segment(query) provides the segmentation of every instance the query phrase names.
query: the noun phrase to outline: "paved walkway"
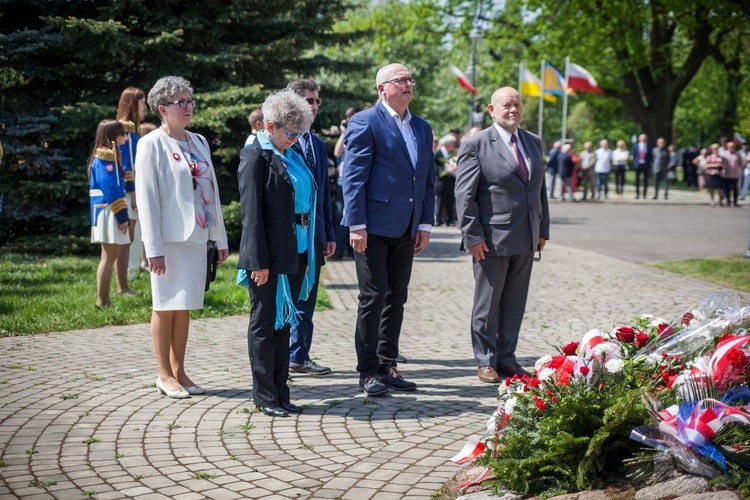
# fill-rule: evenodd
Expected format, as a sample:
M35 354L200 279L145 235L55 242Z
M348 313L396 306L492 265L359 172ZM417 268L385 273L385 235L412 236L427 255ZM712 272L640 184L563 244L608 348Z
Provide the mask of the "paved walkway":
M335 309L317 314L313 354L335 372L325 377L294 376L291 387L293 402L306 406L302 415L274 420L253 411L246 341L247 317L192 321L188 360L191 377L207 389L208 394L181 401L158 396L154 385L156 368L147 324L0 339L0 498L178 498L323 498L366 499L428 498L459 471L448 459L460 450L469 435L482 432L495 403L496 387L478 382L468 332L473 283L470 260L457 252L459 237L457 228L437 227L425 255L416 258L400 347L410 361L401 367L405 376L419 384L418 392L368 400L358 391L353 336L356 307L356 280L352 261L333 262L326 266L325 283ZM518 356L526 365L595 327L610 328L646 311L670 319L718 287L697 280L676 276L592 251L550 243L535 271Z

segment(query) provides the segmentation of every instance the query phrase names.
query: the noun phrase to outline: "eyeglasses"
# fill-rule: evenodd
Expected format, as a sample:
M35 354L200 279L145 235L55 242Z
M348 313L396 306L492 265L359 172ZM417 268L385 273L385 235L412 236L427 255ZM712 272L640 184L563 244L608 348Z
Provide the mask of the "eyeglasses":
M183 99L173 101L169 101L165 104L169 105L171 104L175 104L179 105L179 107L183 109L194 108L196 107L196 103L195 99L191 99L187 100Z
M397 85L403 87L408 85L415 86L416 82L414 78L408 77L400 77L402 78L397 78L393 79L383 82L383 84L389 83Z
M319 107L323 99L319 98L316 98L308 97L304 99L308 102L309 105L317 104Z
M284 127L279 125L279 128L286 132L288 141L292 141L297 140L301 134L302 133L296 132L292 132L287 129Z

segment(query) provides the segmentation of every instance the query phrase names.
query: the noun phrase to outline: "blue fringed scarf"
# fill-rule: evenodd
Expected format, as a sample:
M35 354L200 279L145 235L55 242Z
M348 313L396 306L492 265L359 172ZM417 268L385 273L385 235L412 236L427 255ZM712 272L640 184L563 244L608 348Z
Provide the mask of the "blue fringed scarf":
M315 229L317 188L312 174L301 156L290 148L286 150L286 156L282 155L273 145L263 131L256 136L263 150L272 150L285 166L293 185L295 213L299 214L307 211L310 215L310 222L306 230L297 224L297 249L299 254L307 251L308 260L299 299L304 300L308 298L314 284L315 270L315 249L314 245ZM291 292L288 276L281 273L278 277L276 296L276 312L275 329L280 329L287 325L298 325L298 315ZM239 269L237 279L237 283L247 287L249 282L246 270Z

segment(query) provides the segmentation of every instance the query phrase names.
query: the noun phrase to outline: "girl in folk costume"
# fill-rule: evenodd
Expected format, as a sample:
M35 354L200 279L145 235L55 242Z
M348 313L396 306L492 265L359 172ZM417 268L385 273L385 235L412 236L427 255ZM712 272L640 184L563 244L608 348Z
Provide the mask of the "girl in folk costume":
M90 184L90 215L92 228L91 235L92 243L101 243L101 258L97 272L97 293L96 308L110 307L110 287L113 269L120 252L120 247L130 245L130 239L128 233L129 221L125 195L125 179L121 166L121 161L118 146L126 143L126 133L122 124L115 120L102 120L97 127L95 142L89 161L88 173Z
M142 246L140 232L137 227L138 212L135 194L135 158L139 136L138 132L141 123L145 118L147 110L145 93L141 89L130 87L121 92L116 119L122 123L127 134L127 140L125 144L119 146L126 183L126 198L128 211L130 218L129 237L132 244L121 246L117 262L118 293L133 295L138 294L129 288L128 278L135 278L137 270L141 264Z

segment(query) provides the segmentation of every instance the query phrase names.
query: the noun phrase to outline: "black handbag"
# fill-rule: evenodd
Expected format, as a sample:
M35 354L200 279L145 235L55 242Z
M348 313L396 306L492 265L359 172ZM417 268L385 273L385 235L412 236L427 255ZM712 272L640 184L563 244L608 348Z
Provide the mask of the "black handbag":
M215 281L218 264L218 249L214 241L209 240L207 243L207 267L205 287L205 291L209 291L210 283Z

